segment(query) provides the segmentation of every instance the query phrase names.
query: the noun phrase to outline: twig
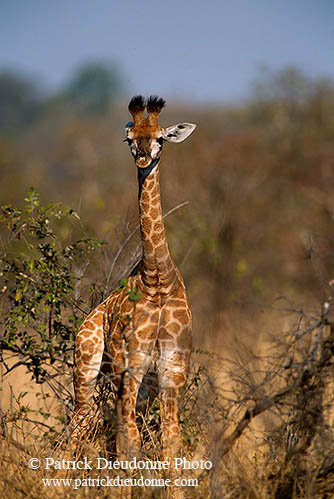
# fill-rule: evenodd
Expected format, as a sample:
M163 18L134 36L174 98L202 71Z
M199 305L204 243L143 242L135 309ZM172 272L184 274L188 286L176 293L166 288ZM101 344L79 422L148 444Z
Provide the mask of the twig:
M109 286L109 282L112 274L114 270L116 264L121 254L128 243L140 227L140 224L136 224L138 225L132 230L118 250L114 258L110 269L107 277L106 284L104 290L104 295L107 291ZM189 204L189 200L184 202L176 206L163 215L163 219L164 219L171 214L181 208Z
M224 456L230 449L255 417L269 409L286 397L297 390L301 390L307 385L308 381L313 375L318 374L324 367L328 365L330 358L333 357L334 347L334 325L331 324L330 333L327 339L321 341L322 348L319 360L310 364L304 365L293 382L272 396L260 401L252 408L247 408L244 414L241 418L232 434L221 441L221 445L216 447L219 456ZM323 324L323 318L319 323L318 327Z

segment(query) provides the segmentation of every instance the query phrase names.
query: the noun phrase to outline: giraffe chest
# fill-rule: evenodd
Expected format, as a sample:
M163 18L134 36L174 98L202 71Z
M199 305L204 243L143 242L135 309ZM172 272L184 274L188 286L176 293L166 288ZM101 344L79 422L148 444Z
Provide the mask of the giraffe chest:
M187 347L188 349L191 335L191 328L192 322L190 309L186 298L181 298L177 296L165 301L162 305L157 301L146 300L144 296L135 301L129 299L117 301L110 306L106 308L104 331L106 349L109 351L120 348L125 343L129 351L143 351L152 352L159 343L169 344L176 349Z

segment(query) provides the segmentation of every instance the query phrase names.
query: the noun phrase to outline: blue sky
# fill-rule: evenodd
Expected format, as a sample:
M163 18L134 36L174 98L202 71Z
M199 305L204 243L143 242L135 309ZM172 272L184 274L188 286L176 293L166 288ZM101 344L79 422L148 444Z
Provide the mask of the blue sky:
M155 94L182 99L206 101L225 101L247 97L251 81L257 76L259 66L265 64L276 70L291 64L315 79L324 75L333 76L334 62L334 0L196 0L56 0L0 0L0 69L9 68L21 71L40 81L44 87L54 89L60 88L78 65L88 60L98 59L117 63L123 71L130 93Z

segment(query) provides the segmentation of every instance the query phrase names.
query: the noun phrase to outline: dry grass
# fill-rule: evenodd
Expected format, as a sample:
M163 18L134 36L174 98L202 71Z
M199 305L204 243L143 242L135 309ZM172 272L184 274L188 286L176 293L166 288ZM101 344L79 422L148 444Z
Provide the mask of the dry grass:
M334 328L330 311L325 309L307 323L299 317L287 335L282 334L279 343L267 340L267 344L260 343L260 351L245 344L227 358L203 352L193 353L194 364L181 409L181 419L184 442L183 456L191 463L202 460L213 462L210 470L196 469L182 470L182 478L198 479L198 487L185 487L185 497L268 498L278 499L307 497L312 498L330 497L334 492L334 461L332 457L334 430L332 424L334 399L333 394L332 369L334 354ZM3 437L1 441L1 460L0 485L3 489L3 497L40 497L46 494L42 478L66 478L72 480L70 488L63 485L46 487L48 497L112 497L120 492L109 487L79 486L75 490L73 484L106 475L113 479L121 473L115 470L43 470L45 458L52 457L56 460L69 459L68 454L64 455L66 433L50 436L38 425L32 426L27 414L10 419L8 411L3 417ZM159 418L158 406L155 400L152 406L137 415L143 442L143 460L160 461ZM96 437L83 443L81 454L93 462L98 457L115 458L111 445L114 437L112 427L96 427ZM133 487L133 497L165 497L166 492L162 488L144 487ZM150 478L162 478L162 472L143 470L126 476ZM41 459L42 469L30 470L26 464L32 457Z

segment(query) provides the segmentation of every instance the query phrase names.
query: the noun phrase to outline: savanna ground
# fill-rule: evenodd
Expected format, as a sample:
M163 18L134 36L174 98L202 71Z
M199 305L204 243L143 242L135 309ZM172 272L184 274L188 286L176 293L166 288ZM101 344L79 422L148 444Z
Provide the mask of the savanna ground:
M253 98L239 106L196 106L170 102L160 118L163 126L183 121L199 123L196 131L183 145L166 145L161 166L162 201L170 249L185 279L194 319L194 343L193 366L181 411L184 451L188 461L211 460L213 469L185 471L185 476L198 479L198 487L185 487L185 497L263 498L334 497L333 359L334 339L332 300L334 280L333 228L334 198L334 87L331 81L312 82L295 71L287 69L260 83ZM2 131L0 136L1 204L5 206L1 214L1 328L2 366L0 489L3 497L110 497L111 488L43 487L42 477L95 478L97 471L50 472L28 469L27 462L32 457L61 456L70 411L73 407L71 379L73 336L85 314L125 278L140 256L140 242L137 228L137 185L135 168L123 138L123 124L128 121L127 102L120 99L106 114L82 113L63 102L51 101L37 119ZM159 414L157 400L149 407L147 401L138 417L141 428L145 459L159 459ZM96 436L85 450L90 456L112 456L113 423L109 413L109 421L96 428ZM134 497L163 497L164 491L147 487L133 490Z

